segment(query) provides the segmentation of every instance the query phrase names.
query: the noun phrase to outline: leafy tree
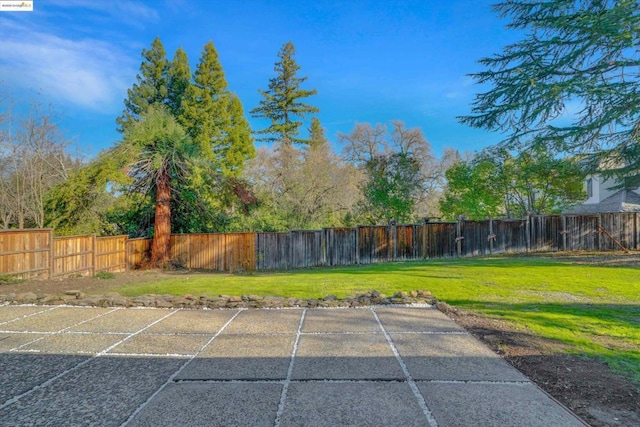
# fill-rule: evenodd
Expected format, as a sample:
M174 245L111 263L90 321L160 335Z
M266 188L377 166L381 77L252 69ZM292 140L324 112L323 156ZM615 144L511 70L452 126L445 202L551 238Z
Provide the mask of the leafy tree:
M140 73L136 77L137 82L131 88L127 90L127 97L124 101L125 105L125 109L122 114L116 120L117 125L120 132L124 133L148 110L151 105L158 104L166 104L169 92L168 79L168 71L169 65L164 47L159 37L156 37L151 45L151 50L143 49L142 53L143 61L140 68Z
M326 140L321 124L317 119L312 122L310 133L310 144L303 150L281 142L275 149L262 148L255 160L251 161L245 175L248 181L252 183L259 202L257 208L252 210L247 218L240 218L238 222L247 230L278 231L293 229L310 229L344 224L346 216L355 214L357 204L361 197L358 186L362 176L353 165L346 163L331 151L330 143ZM239 226L233 225L237 230Z
M366 177L363 193L369 201L363 205L363 220L377 222L393 219L404 221L408 221L412 218L428 216L437 216L437 204L443 183L444 169L442 165L447 164L447 157L438 161L433 154L430 145L419 128L408 129L400 120L393 120L390 133L385 125L377 124L375 128L368 123L357 123L351 133L338 135L343 147L343 157L358 166ZM403 191L397 192L401 183L395 181L394 176L403 176L410 179L401 185ZM401 195L412 199L405 199L403 208L397 199ZM384 196L394 207L384 208ZM414 165L419 169L414 173ZM372 208L376 213L371 216ZM410 214L406 214L407 209L411 210ZM413 186L411 190L406 185Z
M512 218L523 217L529 214L541 214L558 213L563 209L584 199L583 182L584 174L579 164L572 160L556 158L541 148L537 148L515 156L504 150L485 151L470 161L458 163L446 171L448 185L440 208L447 218L454 218L460 215L473 219L482 219L500 216L506 216Z
M365 167L368 178L363 188L363 192L365 199L364 210L372 222L379 223L392 219L401 222L409 222L412 217L413 209L420 191L422 182L419 162L410 153L397 152L385 155L379 155L368 161Z
M445 174L448 183L443 197L440 202L440 209L444 217L448 219L454 219L461 215L465 216L470 219L479 220L498 217L503 213L503 195L500 190L503 186L497 184L500 177L499 165L490 158L480 156L472 161L458 163L450 167Z
M300 86L308 77L298 77L297 72L301 69L294 59L295 47L290 41L285 43L278 54L280 61L276 62L274 69L277 76L269 80L269 90L258 92L265 98L260 101L259 106L251 110L250 114L256 118L264 118L270 120L271 124L268 128L257 131L259 135L266 135L257 139L272 142L280 140L289 145L293 143L306 143L307 141L298 137L302 122L297 119L304 118L307 114L318 112L319 108L301 102L301 99L317 94L316 90L303 90Z
M503 53L479 61L486 69L472 75L478 83L491 85L489 91L476 95L471 115L460 117L461 121L475 127L506 132L505 147L524 151L529 146L542 145L554 152L589 152L600 151L600 155L615 159L627 159L624 173L638 173L639 164L638 133L640 129L640 60L637 47L640 43L640 3L636 0L553 0L549 1L513 0L494 5L495 12L510 19L508 27L524 33L523 39L504 48Z

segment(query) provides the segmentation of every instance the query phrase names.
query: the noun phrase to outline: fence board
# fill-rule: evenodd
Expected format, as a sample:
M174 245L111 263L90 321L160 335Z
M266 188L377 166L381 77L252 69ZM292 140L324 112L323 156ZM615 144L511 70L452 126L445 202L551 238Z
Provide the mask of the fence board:
M110 237L102 237L96 238L95 261L95 271L98 272L102 271L111 272L121 272L126 270L127 266L127 236L114 236Z
M67 276L72 274L89 275L94 272L94 264L93 259L95 248L95 236L91 235L85 235L83 236L57 237L53 241L53 248L52 263L53 269L51 275L52 277Z
M257 270L285 270L289 268L289 257L290 233L284 233L263 232L261 233L256 233Z
M490 253L490 242L489 238L490 234L490 220L484 221L464 221L462 225L462 256L482 256Z
M531 249L533 251L557 251L562 249L562 233L561 217L558 215L538 215L530 217Z
M526 221L522 220L500 220L493 222L494 233L496 234L496 239L494 245L494 253L526 253L528 249L526 236L527 230L526 225Z
M24 278L36 276L48 276L50 267L50 257L52 233L51 230L6 230L0 231L0 274L10 274L20 278Z
M427 230L427 249L426 254L429 259L437 258L456 257L456 223L446 223L442 222L436 223L430 222L426 224Z
M611 214L600 214L600 224L602 228L627 249L634 249L636 241L635 219L636 213L625 213ZM598 236L599 242L599 250L620 250L620 247L609 237L602 233Z
M128 239L126 244L127 262L127 268L132 269L137 269L143 267L150 259L152 240L147 238L136 238L134 239Z
M325 237L327 264L332 266L345 265L352 265L356 264L357 258L357 232L356 228L327 228L322 231Z
M566 227L564 231L566 233L567 243L566 250L597 250L599 245L599 234L597 230L599 220L599 216L589 216L565 215Z

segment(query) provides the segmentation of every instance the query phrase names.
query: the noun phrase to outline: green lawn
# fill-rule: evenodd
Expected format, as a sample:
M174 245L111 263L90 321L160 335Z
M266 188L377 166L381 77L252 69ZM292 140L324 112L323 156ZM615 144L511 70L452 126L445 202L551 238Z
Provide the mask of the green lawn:
M542 337L561 340L574 352L603 359L612 367L640 383L640 268L575 264L566 259L558 260L548 257L495 257L454 260L382 264L360 267L316 269L284 273L228 274L182 274L167 280L124 287L120 290L121 294L132 296L146 293L167 294L182 294L235 295L248 294L305 297L319 297L331 294L344 297L374 289L386 294L417 289L429 290L439 299L453 306L510 321Z

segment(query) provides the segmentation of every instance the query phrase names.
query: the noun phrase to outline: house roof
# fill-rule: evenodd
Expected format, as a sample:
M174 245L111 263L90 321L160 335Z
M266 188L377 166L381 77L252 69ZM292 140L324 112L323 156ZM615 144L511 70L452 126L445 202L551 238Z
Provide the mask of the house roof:
M599 203L585 204L578 205L565 211L564 213L589 214L612 212L640 212L640 195L631 190L620 190Z

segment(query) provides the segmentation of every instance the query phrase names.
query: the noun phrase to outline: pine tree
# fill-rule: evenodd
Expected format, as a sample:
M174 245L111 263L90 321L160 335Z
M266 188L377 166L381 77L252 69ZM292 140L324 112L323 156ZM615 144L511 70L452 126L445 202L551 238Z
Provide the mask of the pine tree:
M151 46L151 50L143 49L142 53L143 61L140 67L140 73L136 77L137 82L127 92L127 97L124 101L125 105L125 109L122 114L116 120L119 132L124 133L148 110L151 105L158 104L166 104L168 95L167 74L169 65L164 47L159 37L156 37Z
M294 45L289 41L283 46L278 54L280 61L275 64L276 77L270 79L268 90L258 92L265 98L260 101L259 106L250 111L251 117L268 119L271 123L268 128L257 131L259 135L266 135L257 139L272 142L280 140L283 144L302 143L308 143L305 139L298 138L299 130L302 123L299 119L303 118L309 113L319 112L318 108L302 102L300 100L316 94L316 90L304 90L299 87L308 77L298 77L297 73L300 67L294 59L295 51Z
M188 89L182 104L182 113L180 121L209 160L213 162L218 173L225 175L238 175L242 169L244 162L255 155L251 132L240 101L237 97L229 91L226 79L215 47L211 41L205 45L198 65L194 74L193 83Z
M183 49L179 48L176 52L172 61L168 66L167 77L167 105L172 115L177 118L182 115L182 102L191 83L191 71L187 56Z

